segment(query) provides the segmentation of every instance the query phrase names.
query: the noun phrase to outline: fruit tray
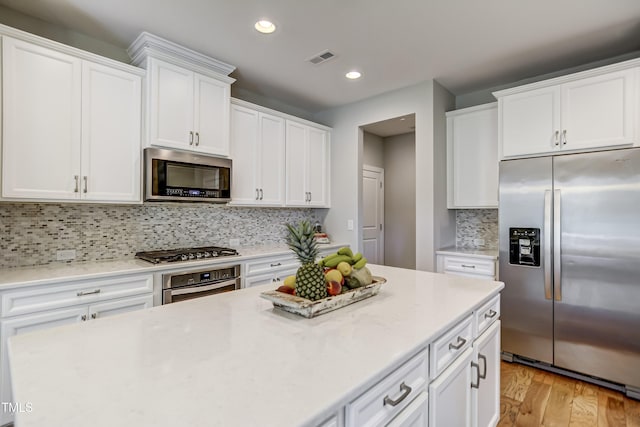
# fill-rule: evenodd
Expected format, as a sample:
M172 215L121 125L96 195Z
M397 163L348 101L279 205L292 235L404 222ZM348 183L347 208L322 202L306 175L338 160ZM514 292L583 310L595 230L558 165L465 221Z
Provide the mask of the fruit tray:
M313 301L303 298L274 290L262 292L260 296L272 302L275 308L281 309L288 312L300 315L307 318L311 318L343 307L373 296L377 294L382 284L386 283L386 279L378 276L373 276L373 282L369 285L354 289L342 294Z

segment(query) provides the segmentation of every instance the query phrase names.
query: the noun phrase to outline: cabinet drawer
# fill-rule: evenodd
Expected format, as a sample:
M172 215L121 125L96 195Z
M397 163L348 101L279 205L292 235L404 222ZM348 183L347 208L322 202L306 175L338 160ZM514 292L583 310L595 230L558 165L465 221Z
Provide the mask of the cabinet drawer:
M450 329L447 333L439 338L432 344L431 357L431 372L432 378L436 378L445 369L461 354L471 345L473 338L473 329L472 325L473 315L470 315L454 327Z
M96 279L70 283L63 285L47 285L27 288L3 293L1 297L1 316L6 317L71 306L78 304L90 303L117 298L153 292L153 275L139 275L137 276L125 276Z
M347 426L371 427L385 425L426 389L428 381L428 350L425 349L356 399L347 405L346 412Z
M474 275L495 277L495 262L487 260L483 260L471 258L455 257L447 257L444 258L444 264L443 268L445 273L452 273L454 274L461 273L465 275Z
M474 312L474 339L481 335L484 331L500 317L500 295L498 294L490 301Z
M275 272L283 270L297 269L300 265L300 263L297 258L293 255L286 255L274 257L263 258L255 260L249 261L245 264L245 276L250 276L256 274L262 274Z

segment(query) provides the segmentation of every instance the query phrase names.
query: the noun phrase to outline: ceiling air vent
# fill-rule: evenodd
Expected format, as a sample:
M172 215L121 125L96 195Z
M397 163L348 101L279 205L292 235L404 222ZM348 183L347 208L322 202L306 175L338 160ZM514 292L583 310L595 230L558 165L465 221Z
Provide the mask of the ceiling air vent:
M330 59L336 56L331 52L327 50L307 60L310 62L315 65L325 62Z

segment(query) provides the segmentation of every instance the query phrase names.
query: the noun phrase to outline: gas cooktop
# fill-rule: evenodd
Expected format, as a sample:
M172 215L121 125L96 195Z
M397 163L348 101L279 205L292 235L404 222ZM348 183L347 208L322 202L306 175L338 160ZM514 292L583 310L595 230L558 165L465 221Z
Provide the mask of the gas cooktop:
M214 246L206 246L208 247L182 248L167 250L136 252L135 257L155 264L195 260L201 260L219 257L239 255L238 251L234 249Z

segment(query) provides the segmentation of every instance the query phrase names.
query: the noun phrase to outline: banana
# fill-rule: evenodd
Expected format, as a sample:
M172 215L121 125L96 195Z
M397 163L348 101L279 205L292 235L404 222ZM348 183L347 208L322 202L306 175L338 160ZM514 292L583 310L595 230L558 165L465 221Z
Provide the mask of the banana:
M337 252L338 255L345 255L351 257L353 256L352 250L348 247L341 247Z
M352 265L356 263L361 260L363 256L362 253L358 252L356 254L352 256L351 263Z
M359 269L365 266L367 262L367 259L364 257L362 257L359 261L354 264L353 267L355 269Z
M322 261L325 265L327 261L331 260L331 259L336 257L339 256L337 253L333 253L333 254L328 255L322 259Z
M344 255L338 255L334 257L333 257L328 260L324 259L324 266L327 267L334 268L341 262L346 261L344 262L349 262L351 258L350 256Z

